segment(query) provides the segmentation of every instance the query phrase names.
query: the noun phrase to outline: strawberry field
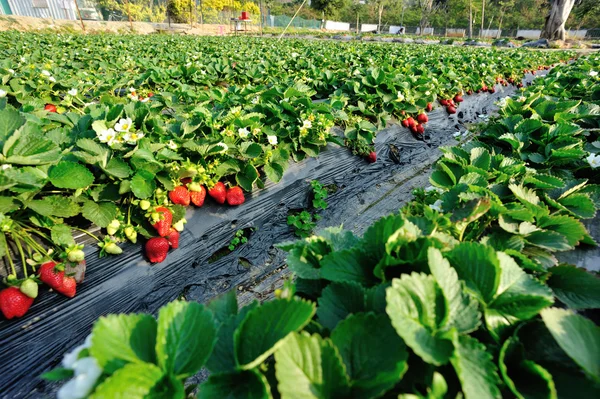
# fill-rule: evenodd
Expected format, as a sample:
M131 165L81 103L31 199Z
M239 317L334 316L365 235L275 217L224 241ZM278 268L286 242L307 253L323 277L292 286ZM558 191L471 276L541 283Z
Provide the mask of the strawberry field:
M600 355L598 255L600 190L600 59L596 53L576 58L576 53L374 43L165 36L59 35L0 32L0 227L0 275L4 281L0 295L0 353L3 359L23 359L0 365L0 397L33 397L58 394L59 398L102 397L301 398L501 398L589 398L600 395Z

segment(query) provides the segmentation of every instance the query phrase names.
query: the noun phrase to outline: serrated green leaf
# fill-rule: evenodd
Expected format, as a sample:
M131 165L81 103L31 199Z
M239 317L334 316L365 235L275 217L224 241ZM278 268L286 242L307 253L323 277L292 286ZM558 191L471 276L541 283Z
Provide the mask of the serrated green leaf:
M360 313L351 316L340 322L332 332L331 339L338 349L346 368L347 373L352 383L351 398L368 398L379 397L396 385L408 368L407 364L408 354L404 343L391 326L389 320L385 314Z
M594 324L591 320L587 319L568 310L556 308L549 308L541 312L542 318L546 326L560 347L565 351L567 355L577 363L589 377L593 379L596 383L600 383L600 328Z
M333 330L339 322L352 314L366 311L366 293L364 289L360 284L353 282L342 282L340 283L332 283L324 288L318 301L317 315L320 324L329 329Z
M129 177L131 173L131 170L128 164L122 160L118 158L111 158L103 169L103 171L110 175L119 179L125 179Z
M284 168L278 163L272 162L264 165L264 171L267 178L271 181L275 183L279 182L283 176L284 170Z
M579 193L575 193L563 198L559 199L558 202L570 211L576 215L581 218L593 218L596 213L596 208L593 202L587 194Z
M57 188L76 189L84 188L90 185L94 182L94 175L83 165L74 162L66 161L61 161L60 163L50 168L48 176L52 184Z
M122 315L110 315L100 318L95 324L92 331L92 344L90 348L90 353L97 361L100 367L107 373L112 373L129 363L155 363L156 359L155 351L157 323L152 316L143 314Z
M453 352L452 342L446 337L437 335L437 330L445 315L445 310L443 304L440 310L440 304L444 303L442 291L437 286L432 276L421 274L413 273L409 275L405 274L399 279L394 279L391 286L386 291L387 306L386 311L396 331L410 348L427 363L438 365L446 364Z
M97 387L90 397L90 399L144 399L149 397L154 386L160 381L163 376L163 371L155 365L147 363L141 363L133 364L126 364L123 368L117 370Z
M455 350L450 360L461 383L461 387L466 399L500 399L502 396L498 386L499 379L496 372L496 368L492 360L492 356L486 352L486 347L475 339L469 336L455 334L453 341Z
M349 391L349 382L340 356L334 345L328 340L323 339L317 335L310 336L306 332L290 334L285 340L282 346L275 354L275 370L278 383L277 387L282 399L318 399L338 397L345 397Z
M289 300L285 299L276 299L250 311L237 329L234 335L235 351L238 363L242 369L251 369L261 363L276 350L282 344L285 337L292 332L299 330L309 323L315 312L315 307L312 303L298 299Z
M213 320L211 312L196 302L174 301L160 309L158 319L158 326L156 338L156 351L158 363L162 369L172 373L179 379L186 378L197 373L206 362L214 346L217 330Z
M83 203L82 211L82 215L87 219L93 223L100 227L107 227L110 222L116 217L118 210L117 206L112 202L95 202L87 200Z
M51 237L53 242L58 245L65 246L74 245L75 241L72 236L71 229L68 225L62 224L54 225L51 229Z
M572 309L578 310L581 309L596 309L600 308L600 278L584 269L569 265L561 265L547 269L551 274L547 282L548 285L552 290L558 299Z
M147 171L143 170L139 170L134 175L131 180L131 190L136 197L140 199L146 199L152 196L156 188L155 175Z
M252 369L247 371L240 371L235 373L213 374L200 386L199 390L198 399L214 399L218 398L239 399L271 399L272 397L268 383L265 377L258 371Z

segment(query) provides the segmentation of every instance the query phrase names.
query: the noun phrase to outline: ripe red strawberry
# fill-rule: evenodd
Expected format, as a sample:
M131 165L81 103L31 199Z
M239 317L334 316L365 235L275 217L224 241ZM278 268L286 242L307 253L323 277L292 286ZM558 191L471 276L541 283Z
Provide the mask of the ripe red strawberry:
M415 134L417 133L417 125L415 124L416 125L411 125L410 128L411 132Z
M194 205L198 207L202 207L204 203L206 195L206 190L203 186L199 186L200 190L198 191L194 191L190 190L190 197L191 201Z
M456 108L453 106L448 106L446 109L447 113L450 114L455 114L456 112Z
M463 102L464 101L462 96L459 94L457 94L454 98L454 102L459 103Z
M15 317L20 317L24 316L32 304L34 300L20 291L18 287L12 286L0 291L0 309L6 319L11 319Z
M235 186L227 190L226 198L227 202L230 206L235 206L243 204L245 201L245 199L243 191L239 186Z
M375 151L371 151L367 156L366 158L367 162L371 163L375 163L377 159L377 153Z
M208 193L217 203L221 204L224 204L226 200L227 194L227 190L225 186L222 182L218 182L214 187L209 190L208 189Z
M481 89L483 91L487 91L488 89L487 85L483 85Z
M424 126L421 124L420 124L416 126L416 132L417 134L422 135L424 132Z
M168 208L161 207L156 208L156 212L161 215L161 220L160 220L153 224L153 226L158 232L159 236L164 237L168 234L171 227L172 221L172 214Z
M40 267L39 274L40 280L54 290L70 298L74 297L76 293L76 281L74 277L66 276L64 270L64 266L56 264L58 263L51 261L45 263Z
M46 111L50 112L57 113L57 107L55 105L51 104L46 104L44 108Z
M180 234L176 229L172 228L171 228L169 233L166 237L167 240L169 244L172 248L177 249L179 246L179 242Z
M420 123L427 123L428 121L428 116L426 114L422 113L417 116L417 121Z
M474 94L473 93L473 90L469 89L468 91L467 89L467 94L470 95Z
M409 126L408 119L403 119L401 123L403 127L408 128Z
M159 263L165 260L170 246L169 242L166 238L160 237L155 237L148 240L145 246L145 252L150 262L155 263Z
M535 70L531 70L531 72L534 76L536 73L536 71Z
M494 88L493 86L489 88L488 91L490 93L495 93L496 89L495 91L495 86Z
M439 101L442 106L447 106L448 104L448 100L444 99L440 99Z
M154 93L151 92L150 91L147 95L148 99L149 98L154 96Z
M432 103L427 103L426 110L428 112L432 111L433 107Z
M518 88L522 88L523 87L523 83L519 82L517 85Z
M410 117L408 118L407 119L408 127L414 126L416 125L416 121L411 117Z
M190 194L188 190L185 186L176 186L173 190L169 192L169 197L171 201L175 204L186 206L190 205Z

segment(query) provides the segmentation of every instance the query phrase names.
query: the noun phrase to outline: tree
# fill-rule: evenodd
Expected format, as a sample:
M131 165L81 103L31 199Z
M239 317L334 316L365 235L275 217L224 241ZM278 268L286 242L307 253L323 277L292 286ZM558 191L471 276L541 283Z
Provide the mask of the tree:
M566 35L565 28L565 24L575 4L579 2L578 0L551 0L551 7L547 17L546 18L544 29L542 30L541 37L552 40L565 40Z
M345 0L312 0L311 7L316 10L323 12L324 17L330 17L336 14L338 10L345 6Z

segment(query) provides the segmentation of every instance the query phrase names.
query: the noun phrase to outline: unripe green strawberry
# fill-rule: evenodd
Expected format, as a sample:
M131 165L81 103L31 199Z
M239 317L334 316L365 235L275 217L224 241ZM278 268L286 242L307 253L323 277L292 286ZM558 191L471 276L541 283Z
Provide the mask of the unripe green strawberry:
M127 226L124 230L126 236L132 243L136 243L137 239L137 233L135 229L131 226Z
M38 295L38 285L34 280L30 279L26 279L21 285L19 288L21 292L31 298L36 298Z
M182 218L172 226L173 228L179 232L183 231L184 229L184 224L188 223L186 222L188 221L184 218Z
M84 252L80 249L69 250L67 256L69 261L74 262L80 262L84 260L85 256Z
M109 235L113 235L118 231L120 226L120 222L117 220L115 219L111 221L107 227L107 232Z
M122 249L115 243L113 242L109 242L105 244L104 247L105 252L111 254L118 255L122 253Z
M148 200L141 200L139 204L141 209L144 210L148 210L150 208L151 204Z
M202 186L197 182L193 182L189 184L188 185L188 189L189 191L198 192L202 190Z

